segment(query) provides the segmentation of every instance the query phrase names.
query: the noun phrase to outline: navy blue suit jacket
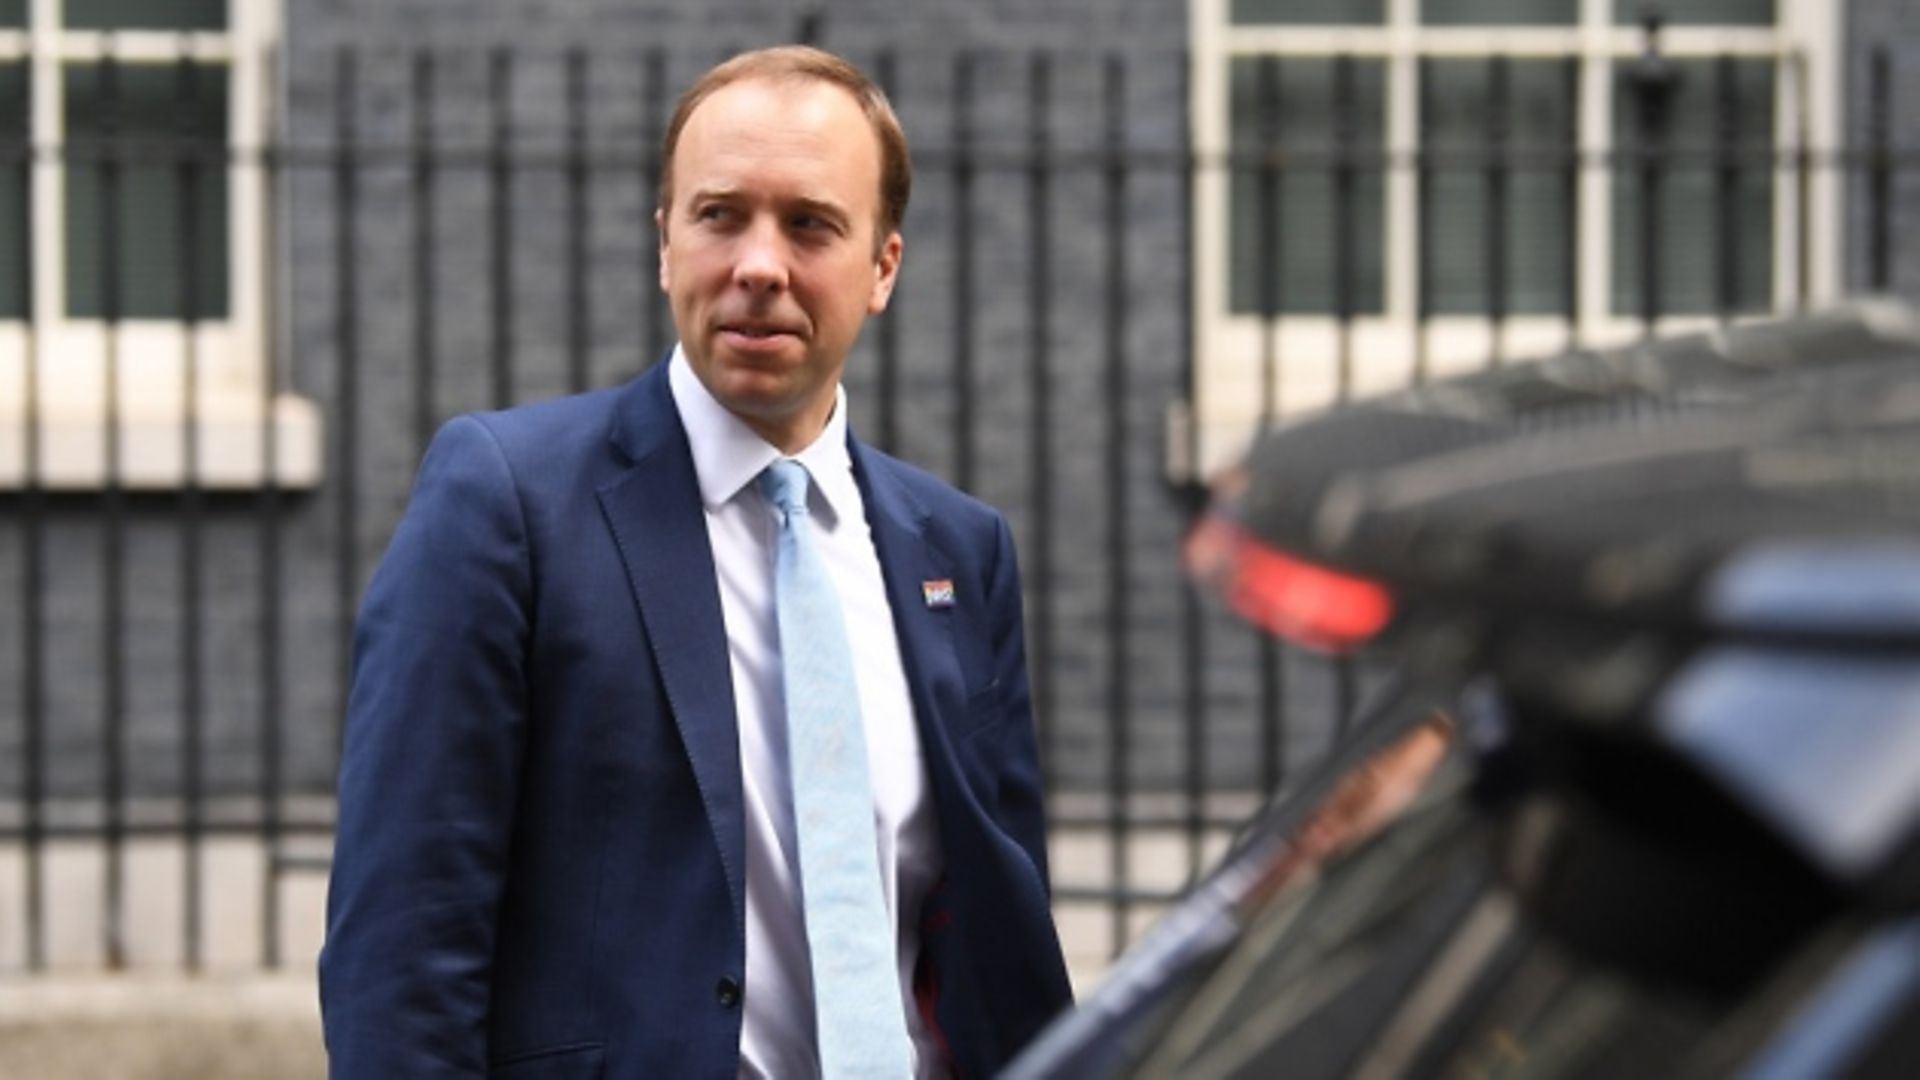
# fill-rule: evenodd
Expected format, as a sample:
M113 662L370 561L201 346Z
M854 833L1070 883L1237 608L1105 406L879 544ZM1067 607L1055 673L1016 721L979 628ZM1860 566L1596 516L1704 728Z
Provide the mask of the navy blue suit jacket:
M410 505L362 605L340 781L340 816L320 977L327 1044L335 1077L736 1077L745 945L743 792L726 635L692 459L661 365L623 388L449 422L426 454ZM916 995L964 1076L990 1075L1070 999L1050 912L1039 774L1030 715L1017 569L1006 523L982 503L853 440L851 452L894 616L945 855L945 876L926 901ZM952 580L952 607L926 605L922 582Z

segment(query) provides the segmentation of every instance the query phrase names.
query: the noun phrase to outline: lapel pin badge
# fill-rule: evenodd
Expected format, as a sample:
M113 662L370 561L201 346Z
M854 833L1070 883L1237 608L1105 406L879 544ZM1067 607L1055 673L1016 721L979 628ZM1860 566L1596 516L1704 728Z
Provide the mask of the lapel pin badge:
M955 588L951 579L935 579L922 582L923 599L927 608L936 609L951 608L955 603Z

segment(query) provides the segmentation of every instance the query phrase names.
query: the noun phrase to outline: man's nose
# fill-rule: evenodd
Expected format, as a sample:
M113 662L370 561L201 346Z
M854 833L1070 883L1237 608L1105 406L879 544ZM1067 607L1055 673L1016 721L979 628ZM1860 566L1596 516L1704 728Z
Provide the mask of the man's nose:
M755 292L777 292L786 289L788 278L786 240L774 222L758 221L742 234L734 269L734 278L737 285Z

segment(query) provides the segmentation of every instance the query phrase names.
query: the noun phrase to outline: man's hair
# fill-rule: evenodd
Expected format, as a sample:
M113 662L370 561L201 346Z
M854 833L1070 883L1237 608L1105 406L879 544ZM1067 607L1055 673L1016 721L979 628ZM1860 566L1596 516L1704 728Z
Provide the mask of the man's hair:
M777 82L822 82L846 90L862 108L878 141L881 158L877 243L900 228L910 198L912 169L904 130L881 88L852 64L833 54L809 46L787 45L741 53L709 70L680 97L665 136L659 187L659 207L664 217L671 214L674 158L681 133L694 110L712 94L734 83L758 80Z

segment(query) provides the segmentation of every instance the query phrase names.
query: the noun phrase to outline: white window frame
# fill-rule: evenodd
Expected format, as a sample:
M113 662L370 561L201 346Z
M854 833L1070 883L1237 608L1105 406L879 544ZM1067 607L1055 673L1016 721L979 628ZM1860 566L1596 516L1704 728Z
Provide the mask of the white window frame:
M1272 319L1230 313L1227 275L1229 170L1207 167L1195 179L1195 386L1170 425L1169 464L1176 479L1204 478L1237 461L1265 422L1407 385L1420 361L1430 377L1479 367L1491 357L1541 356L1576 342L1597 345L1633 340L1646 329L1637 313L1612 311L1612 175L1602 157L1613 145L1613 65L1641 55L1645 42L1641 27L1614 25L1617 0L1581 0L1577 25L1542 27L1421 26L1418 0L1386 0L1386 21L1378 26L1230 25L1230 0L1189 0L1195 75L1190 105L1199 162L1229 160L1229 68L1235 57L1264 56L1324 59L1340 55L1385 62L1385 146L1391 162L1411 162L1418 146L1420 59L1538 58L1579 59L1578 140L1585 161L1575 195L1579 253L1574 317L1510 315L1497 324L1483 316L1416 317L1419 285L1418 177L1411 167L1390 168L1384 186L1383 313L1355 316L1345 330L1332 315L1285 314ZM1663 56L1677 60L1734 55L1772 59L1776 65L1775 146L1830 149L1841 142L1841 6L1825 0L1776 0L1777 22L1771 27L1666 26L1659 37ZM1805 252L1797 221L1803 175L1783 165L1774 180L1773 303L1784 310L1800 303L1804 270L1806 300L1818 304L1838 296L1841 177L1828 167L1807 170ZM1661 316L1655 330L1666 333L1712 325L1712 316ZM1263 370L1269 340L1284 374L1270 381ZM1351 358L1346 385L1340 378L1341 356Z
M268 398L272 349L267 295L270 223L264 150L274 113L270 63L280 37L279 0L227 0L227 28L219 31L67 30L59 25L62 0L29 0L26 29L0 31L0 62L29 64L31 167L31 319L0 321L0 489L95 490L114 484L130 489L210 488L313 487L321 476L321 417L314 403L279 388ZM176 63L183 53L196 61L226 64L228 74L228 308L225 317L198 320L74 318L67 313L64 67L111 58L120 64ZM29 477L27 389L36 384L38 451ZM108 468L108 416L117 415L118 468ZM195 364L195 400L187 401L187 362ZM187 438L190 425L197 452L188 468ZM107 394L110 369L119 392ZM269 456L267 416L273 425Z

